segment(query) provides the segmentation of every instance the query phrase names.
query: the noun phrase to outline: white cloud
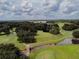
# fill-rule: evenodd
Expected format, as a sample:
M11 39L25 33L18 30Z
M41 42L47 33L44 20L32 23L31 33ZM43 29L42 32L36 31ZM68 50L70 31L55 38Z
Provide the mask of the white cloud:
M15 16L19 15L17 16L24 18L25 15L25 18L31 18L29 17L36 18L47 18L45 17L50 18L64 18L72 16L75 17L72 15L76 15L77 14L78 16L79 10L78 6L79 8L79 0L0 0L0 10L1 10L5 13L3 14L7 14L4 16L10 17L10 15ZM1 15L3 15L2 12Z
M3 3L7 1L8 0L0 0L0 3Z
M27 6L25 5L29 3L28 0L22 0L21 5L22 7Z
M16 10L16 6L14 5L12 5L11 10L14 11Z
M79 11L75 11L70 14L71 16L76 14L79 13Z
M64 12L68 10L68 6L72 5L71 4L71 2L67 0L63 0L61 4L60 3L59 12Z
M64 0L60 5L59 9L60 7L59 12L64 15L65 14L66 15L67 13L68 16L75 13L77 11L79 11L79 9L77 9L78 7L78 5L77 5L73 2L70 0Z
M0 16L3 16L5 14L2 12L0 12Z

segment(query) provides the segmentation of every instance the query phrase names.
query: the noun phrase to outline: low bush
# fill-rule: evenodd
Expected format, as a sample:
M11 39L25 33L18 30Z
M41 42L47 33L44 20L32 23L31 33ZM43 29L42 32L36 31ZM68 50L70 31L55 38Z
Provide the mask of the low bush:
M79 38L79 31L74 31L72 34L74 38Z
M71 31L77 29L78 28L76 24L63 24L65 25L61 28L67 31Z

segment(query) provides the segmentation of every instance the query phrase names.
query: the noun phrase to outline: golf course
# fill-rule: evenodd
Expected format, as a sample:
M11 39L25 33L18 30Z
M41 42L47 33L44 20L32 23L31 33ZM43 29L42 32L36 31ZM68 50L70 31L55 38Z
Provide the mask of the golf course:
M38 48L32 51L31 52L29 55L30 59L79 59L79 55L78 57L79 53L79 46L74 44L62 45L53 45L53 46L48 44L52 43L51 44L57 43L64 40L64 39L68 38L72 38L73 37L72 34L74 30L70 31L63 30L62 28L65 23L64 21L64 23L60 22L58 22L54 24L58 24L60 30L60 34L58 34L56 35L49 32L45 32L41 30L38 30L36 36L35 35L36 42L32 43L28 43L30 44L26 43L20 42L18 40L17 32L15 30L8 35L4 35L2 33L0 36L0 44L10 44L8 43L13 44L21 50L23 51L29 47L25 47L28 45L32 45L30 46ZM48 46L43 46L46 44L50 45ZM26 51L25 55L27 53Z
M0 0L0 59L79 59L79 7L79 0Z
M46 48L40 49L37 50L32 52L30 58L33 59L79 59L79 46L77 45L64 45L62 46L54 46Z
M37 42L32 44L34 45L32 46L36 46L37 44L40 45L40 43L47 43L52 42L50 43L55 43L61 40L63 40L63 39L68 37L72 37L72 31L66 31L61 29L63 28L61 28L63 25L63 23L58 23L60 27L61 30L61 34L55 35L52 34L47 32L39 31L37 33L36 37L35 37ZM19 43L17 39L18 38L15 32L11 33L11 34L7 36L8 35L1 35L0 38L0 44L3 43L7 44L5 43L11 43L15 44L18 48L22 50L26 48L25 45L25 43Z

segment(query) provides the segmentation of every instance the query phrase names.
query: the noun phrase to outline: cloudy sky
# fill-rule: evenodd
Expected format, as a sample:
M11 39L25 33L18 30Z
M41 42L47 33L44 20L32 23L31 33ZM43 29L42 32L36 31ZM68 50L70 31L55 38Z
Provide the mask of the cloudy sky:
M79 19L79 0L0 0L0 20L22 20L37 19Z

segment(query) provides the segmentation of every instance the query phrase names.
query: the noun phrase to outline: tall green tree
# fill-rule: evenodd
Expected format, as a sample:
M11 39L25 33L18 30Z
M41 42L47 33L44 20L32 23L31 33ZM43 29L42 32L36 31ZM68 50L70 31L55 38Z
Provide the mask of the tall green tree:
M20 50L12 44L0 44L0 59L28 59L28 57L22 54Z

